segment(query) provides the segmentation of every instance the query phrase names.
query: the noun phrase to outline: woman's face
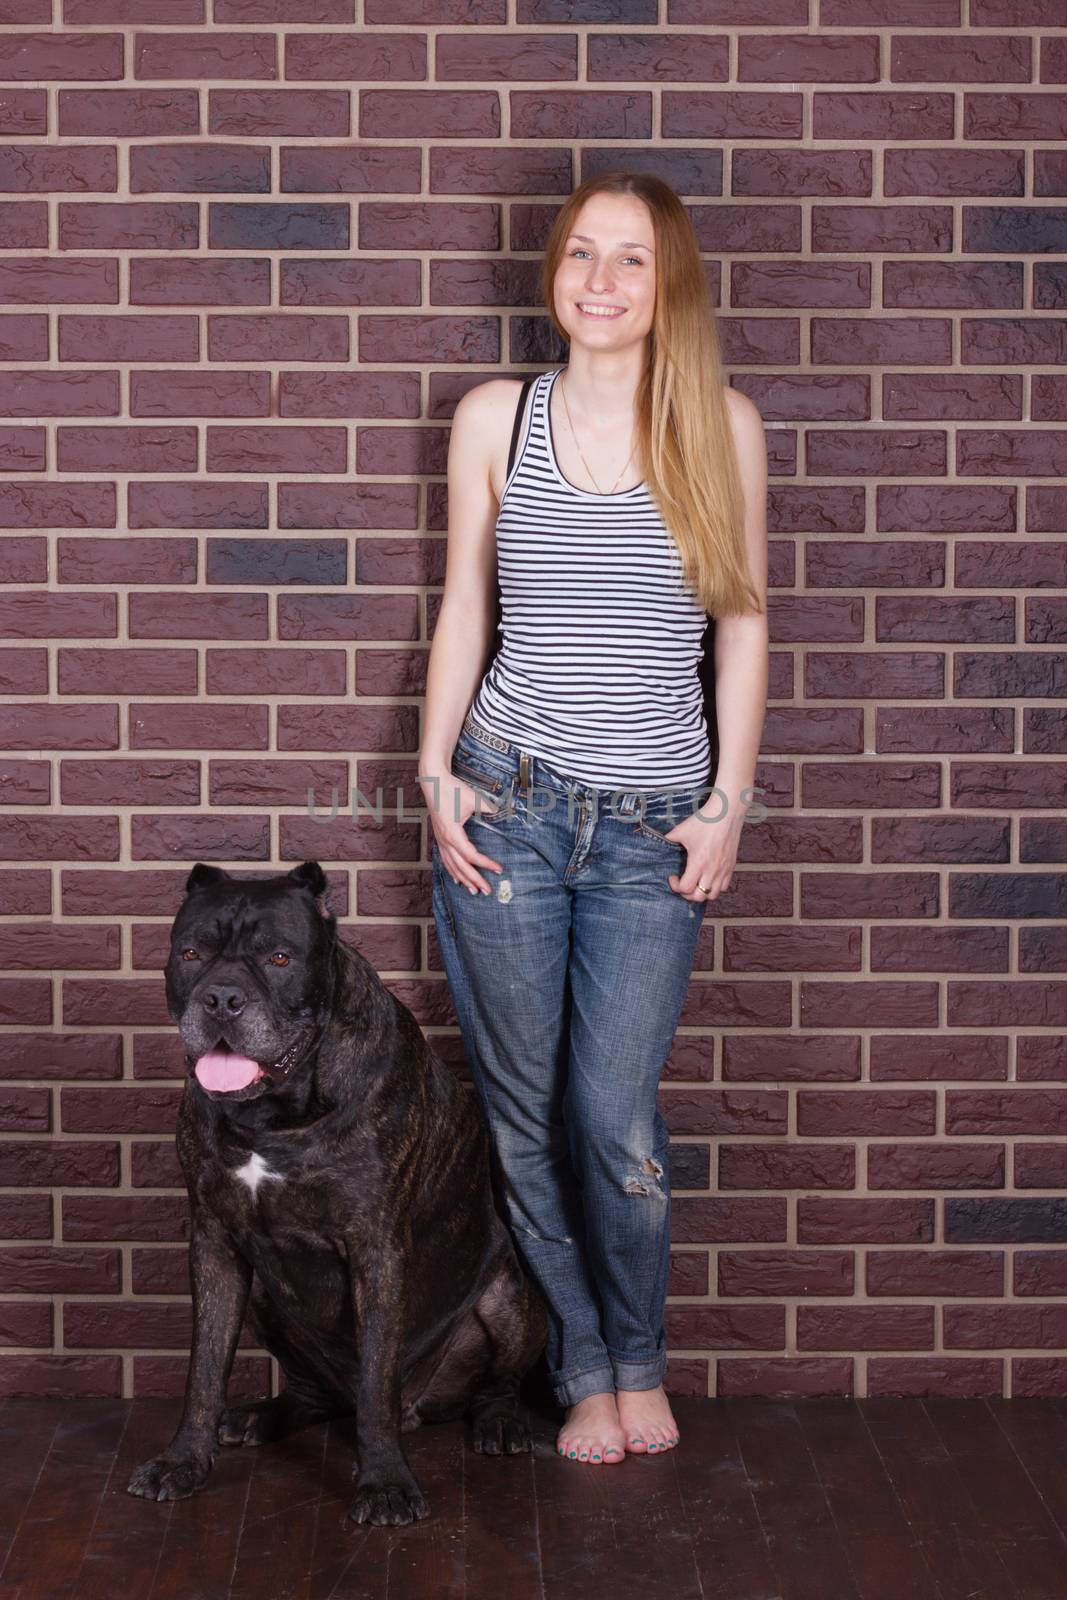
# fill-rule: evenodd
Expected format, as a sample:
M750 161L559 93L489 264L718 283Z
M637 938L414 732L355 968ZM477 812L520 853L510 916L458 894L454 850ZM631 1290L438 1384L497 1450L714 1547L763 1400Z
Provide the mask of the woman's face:
M652 217L645 203L635 196L601 193L592 195L579 210L556 272L553 288L555 312L571 343L585 346L592 351L619 351L645 339L653 325L656 285L655 241Z

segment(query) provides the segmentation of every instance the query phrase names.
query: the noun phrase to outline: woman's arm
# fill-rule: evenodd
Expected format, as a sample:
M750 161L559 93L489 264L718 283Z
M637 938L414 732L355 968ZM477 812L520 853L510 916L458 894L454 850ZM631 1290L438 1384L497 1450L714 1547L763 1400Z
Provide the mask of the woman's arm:
M508 410L508 399L519 389L515 380L490 380L467 392L457 405L452 423L447 466L448 526L445 584L428 664L419 771L447 771L462 723L481 681L492 642L497 582L495 527L498 508L490 477L493 455L506 425L509 438L514 404Z
M477 802L474 790L451 774L452 754L464 720L486 668L496 617L497 573L495 532L498 504L491 476L495 463L505 461L520 383L502 378L479 385L462 397L454 413L448 456L448 528L445 586L429 658L418 771L442 863L454 880L474 892L492 893L482 871L502 871L500 863L477 849L464 830Z
M766 611L768 566L767 503L768 466L763 420L754 403L738 390L726 390L745 502L744 533L751 579L764 612L718 618L714 633L715 699L720 753L714 783L731 810L745 810L741 792L753 786L767 703L769 631Z
M716 618L714 638L715 699L719 749L714 791L701 808L665 835L684 844L687 855L684 873L667 878L673 890L688 900L714 900L730 886L748 804L742 794L753 787L766 707L768 686L767 555L766 497L767 493L767 460L763 421L755 405L739 391L727 388L727 403L742 481L745 505L744 532L751 581L763 607L762 613Z

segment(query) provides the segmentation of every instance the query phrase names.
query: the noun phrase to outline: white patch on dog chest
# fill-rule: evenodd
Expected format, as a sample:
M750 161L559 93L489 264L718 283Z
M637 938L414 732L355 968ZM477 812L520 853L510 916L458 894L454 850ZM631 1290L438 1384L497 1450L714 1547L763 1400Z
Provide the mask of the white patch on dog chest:
M274 1179L284 1182L284 1176L269 1169L261 1156L253 1150L248 1161L240 1167L233 1169L233 1175L248 1186L254 1198L259 1184L264 1179Z

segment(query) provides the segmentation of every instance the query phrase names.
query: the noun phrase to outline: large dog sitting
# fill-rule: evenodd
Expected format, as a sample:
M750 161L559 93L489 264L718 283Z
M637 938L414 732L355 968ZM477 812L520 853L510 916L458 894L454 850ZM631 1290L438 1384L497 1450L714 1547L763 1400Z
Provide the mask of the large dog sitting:
M493 1196L488 1132L480 1109L430 1049L410 1012L386 989L371 966L338 938L321 866L309 861L284 876L239 881L217 867L195 865L173 928L166 977L168 1008L179 1027L190 1072L178 1115L177 1146L191 1201L190 1261L195 1329L183 1415L170 1447L132 1473L128 1492L157 1501L189 1496L205 1481L220 1444L259 1444L334 1415L354 1414L357 1458L352 1519L405 1524L430 1510L404 1456L400 1435L426 1421L471 1417L474 1449L493 1454L527 1451L531 1438L519 1399L519 1379L542 1351L546 1330L544 1302L522 1269ZM279 1361L287 1385L276 1399L225 1408L226 1387L246 1308L254 1337Z

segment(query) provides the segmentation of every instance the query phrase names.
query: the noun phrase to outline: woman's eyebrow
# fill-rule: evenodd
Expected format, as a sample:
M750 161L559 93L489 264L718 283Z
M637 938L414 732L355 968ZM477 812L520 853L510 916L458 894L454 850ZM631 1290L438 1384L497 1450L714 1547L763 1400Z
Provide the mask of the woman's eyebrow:
M622 247L635 248L639 248L654 253L652 247L639 241L618 241L617 243ZM591 243L596 242L588 236L572 233L569 237Z

